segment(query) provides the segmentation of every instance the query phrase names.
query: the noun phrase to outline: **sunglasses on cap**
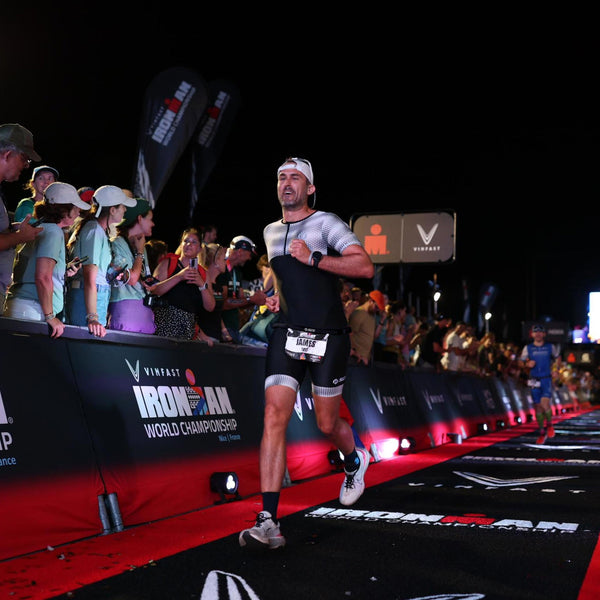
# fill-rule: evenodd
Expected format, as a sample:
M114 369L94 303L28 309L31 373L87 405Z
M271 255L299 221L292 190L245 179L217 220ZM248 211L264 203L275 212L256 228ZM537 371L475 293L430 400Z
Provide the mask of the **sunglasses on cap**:
M534 325L532 328L532 332L545 332L545 328L543 326L539 325Z

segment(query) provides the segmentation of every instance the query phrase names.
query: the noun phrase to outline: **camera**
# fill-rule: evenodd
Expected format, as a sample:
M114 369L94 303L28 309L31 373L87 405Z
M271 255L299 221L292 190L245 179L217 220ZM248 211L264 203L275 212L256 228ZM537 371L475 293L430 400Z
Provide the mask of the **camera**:
M153 294L149 294L144 297L143 304L148 307L153 308L159 308L168 306L168 299L161 296L151 295Z

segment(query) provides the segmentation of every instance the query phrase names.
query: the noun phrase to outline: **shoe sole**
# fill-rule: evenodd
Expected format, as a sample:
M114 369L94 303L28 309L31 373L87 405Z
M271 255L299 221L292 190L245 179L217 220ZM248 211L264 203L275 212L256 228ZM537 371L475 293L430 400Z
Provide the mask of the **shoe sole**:
M248 531L243 531L239 537L239 542L241 547L247 547L253 550L272 550L282 548L285 546L285 538L273 538L274 542L265 543L255 537Z
M365 450L357 449L357 451L360 455L362 453L365 460L364 465L364 469L361 474L361 468L360 466L355 476L355 477L360 475L363 482L362 488L360 492L356 498L350 502L344 502L341 498L341 494L339 499L340 503L345 506L350 506L356 503L361 496L364 492L366 486L364 482L364 476L369 466L370 461L370 457L369 453ZM362 467L362 461L361 464Z

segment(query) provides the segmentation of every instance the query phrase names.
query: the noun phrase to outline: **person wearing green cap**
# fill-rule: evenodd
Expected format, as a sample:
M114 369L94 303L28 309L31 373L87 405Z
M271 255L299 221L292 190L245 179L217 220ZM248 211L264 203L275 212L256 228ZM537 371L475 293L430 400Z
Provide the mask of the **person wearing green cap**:
M135 198L137 205L127 208L122 221L116 225L117 234L111 241L111 248L114 260L123 265L127 268L128 276L118 286L112 285L108 309L109 315L109 329L128 331L149 334L154 334L156 329L153 310L143 303L147 294L143 280L151 274L145 249L146 240L151 236L154 225L152 208L147 200L142 198Z

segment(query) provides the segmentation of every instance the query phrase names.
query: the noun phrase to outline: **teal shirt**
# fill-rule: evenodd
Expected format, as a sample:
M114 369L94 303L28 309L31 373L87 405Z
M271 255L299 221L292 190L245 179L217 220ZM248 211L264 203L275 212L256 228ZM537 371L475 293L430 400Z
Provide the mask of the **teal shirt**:
M96 277L96 284L100 286L108 286L106 274L112 258L111 245L107 234L94 217L83 225L75 242L72 253L72 257L89 257L84 265L96 265L98 269ZM74 279L80 281L83 289L83 269L80 269Z
M14 221L19 222L23 221L26 216L30 214L33 215L34 205L34 199L31 197L20 200L16 208L14 216Z
M53 259L56 263L53 270L53 311L56 315L63 310L64 302L64 285L66 265L66 255L65 240L63 230L55 223L45 223L39 226L44 230L35 239L23 245L15 258L13 273L13 283L9 289L8 298L18 298L32 300L39 302L39 298L35 282L36 260L41 257Z
M126 269L133 269L134 256L128 241L122 236L117 235L111 242L111 246L114 260L116 264L122 265L126 265ZM146 292L139 280L135 285L125 284L111 287L111 293L110 302L116 302L121 300L138 299L144 299ZM144 252L144 265L147 264L147 259L145 249Z

